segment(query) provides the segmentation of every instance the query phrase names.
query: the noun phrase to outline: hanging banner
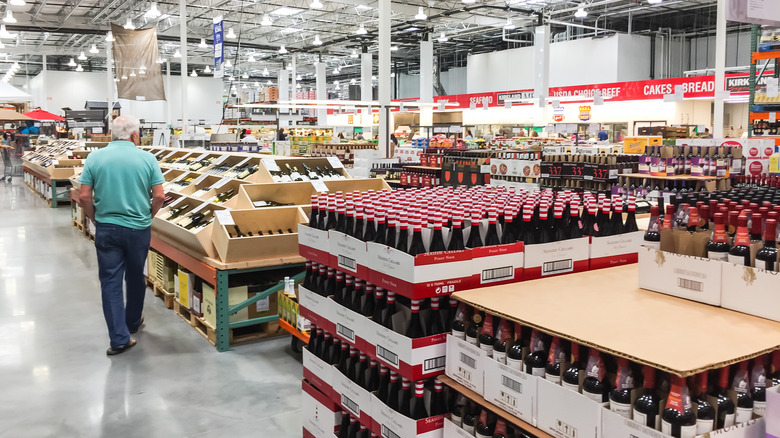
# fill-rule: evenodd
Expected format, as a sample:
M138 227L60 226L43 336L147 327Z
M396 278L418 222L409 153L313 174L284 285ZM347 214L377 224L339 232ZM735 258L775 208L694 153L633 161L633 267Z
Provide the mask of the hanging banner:
M223 29L223 16L218 16L213 18L213 34L214 56L214 78L222 78L224 75L224 64Z
M155 28L140 30L129 30L113 24L111 28L115 39L112 45L116 78L120 80L116 84L119 98L140 101L152 101L165 100L165 94L160 65L157 61L159 57L156 30Z

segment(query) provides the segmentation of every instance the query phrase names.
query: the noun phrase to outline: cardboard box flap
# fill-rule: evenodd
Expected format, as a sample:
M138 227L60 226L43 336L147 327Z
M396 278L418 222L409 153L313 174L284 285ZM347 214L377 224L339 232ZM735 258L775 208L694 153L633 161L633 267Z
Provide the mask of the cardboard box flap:
M637 265L624 266L500 286L496 286L454 293L457 299L493 314L602 351L684 377L739 362L777 349L780 338L780 323L719 308L643 290L637 287ZM695 330L691 329L694 322L699 327ZM678 342L681 336L685 338L685 342ZM721 345L730 345L727 350Z
M246 209L250 209L255 208L253 204L256 201L270 201L282 204L307 205L311 204L311 195L318 194L314 187L310 182L288 182L286 183L250 184L242 186L239 195L237 208Z

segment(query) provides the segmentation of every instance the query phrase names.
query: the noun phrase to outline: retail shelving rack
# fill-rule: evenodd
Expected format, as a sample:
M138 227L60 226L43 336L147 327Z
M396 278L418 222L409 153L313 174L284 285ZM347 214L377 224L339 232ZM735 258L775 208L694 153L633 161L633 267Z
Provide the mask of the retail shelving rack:
M766 51L759 52L759 42L761 30L760 26L756 25L752 25L751 34L751 59L749 83L749 113L748 136L753 138L753 123L758 120L771 120L773 113L776 120L777 116L777 108L758 107L756 104L756 93L760 79L766 75L768 70L773 70L772 76L776 78L780 76L780 50ZM780 145L780 135L772 136L761 136L757 138L774 138L776 144ZM760 61L766 61L761 67L761 72L758 71ZM780 106L776 104L773 106Z

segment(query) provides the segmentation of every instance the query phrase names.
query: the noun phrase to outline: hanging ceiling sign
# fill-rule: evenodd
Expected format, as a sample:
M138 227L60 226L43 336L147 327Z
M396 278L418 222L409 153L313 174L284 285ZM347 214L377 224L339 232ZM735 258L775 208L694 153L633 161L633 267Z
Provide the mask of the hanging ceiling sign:
M213 35L214 57L214 78L222 78L224 75L224 62L223 31L224 31L223 24L223 16L218 16L213 18Z

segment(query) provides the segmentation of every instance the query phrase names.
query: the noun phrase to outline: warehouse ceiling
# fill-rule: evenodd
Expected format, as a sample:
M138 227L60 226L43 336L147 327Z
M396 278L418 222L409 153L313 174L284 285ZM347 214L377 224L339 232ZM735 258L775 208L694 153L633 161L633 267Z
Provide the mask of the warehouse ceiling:
M564 39L621 32L648 33L667 29L692 36L705 35L714 30L716 0L610 0L518 0L498 1L490 0L426 1L405 0L392 2L392 60L396 71L414 73L418 67L419 41L432 38L440 70L465 65L467 55L533 44L531 30L540 20L551 25L553 34ZM275 0L271 1L198 0L186 2L189 65L202 75L206 65L212 63L211 32L213 17L220 15L224 17L226 31L232 28L236 38L226 40L226 55L233 65L235 75L247 74L254 79L264 78L264 68L272 75L296 57L297 69L304 81L313 80L313 64L318 61L327 62L329 79L359 78L359 61L356 54L364 51L376 53L378 14L376 1L342 0ZM47 68L55 70L74 69L68 65L71 57L87 71L105 71L105 36L110 24L124 25L129 22L137 28L157 27L161 53L171 64L172 73L178 74L180 69L174 53L179 48L180 18L178 2L160 1L75 0L34 0L18 6L0 5L9 35L0 33L0 61L19 62L22 67L17 75L35 75L42 69L43 55L47 55ZM283 45L289 53L283 55L278 52ZM323 44L312 44L317 37ZM357 33L361 27L366 31L362 35ZM0 64L0 73L7 68Z

